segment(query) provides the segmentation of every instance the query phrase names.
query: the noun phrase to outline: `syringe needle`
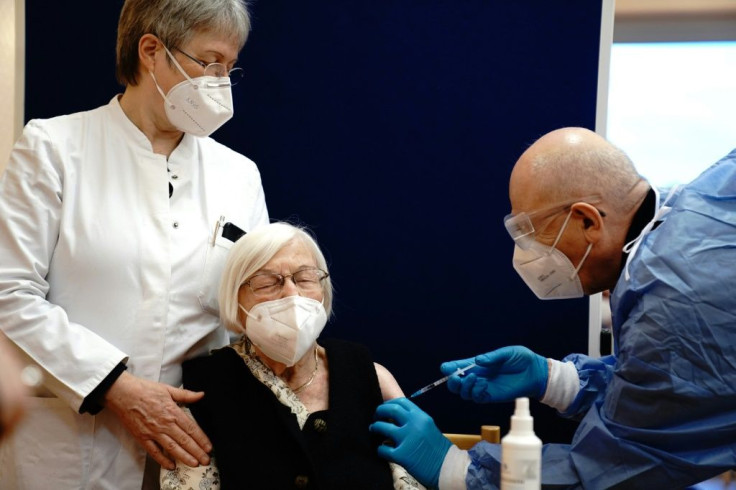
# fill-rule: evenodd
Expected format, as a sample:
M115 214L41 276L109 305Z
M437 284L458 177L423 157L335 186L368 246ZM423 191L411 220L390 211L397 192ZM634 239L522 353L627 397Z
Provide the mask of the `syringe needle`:
M410 399L420 395L446 382L451 376L455 375L459 375L464 373L471 368L477 365L473 363L463 368L459 368L454 372L450 375L445 376L423 387L410 395Z

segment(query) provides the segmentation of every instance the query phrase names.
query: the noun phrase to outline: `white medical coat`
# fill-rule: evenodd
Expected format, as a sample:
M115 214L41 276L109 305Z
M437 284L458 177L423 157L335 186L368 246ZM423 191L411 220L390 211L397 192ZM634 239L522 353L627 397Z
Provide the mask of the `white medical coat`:
M119 362L126 362L129 374L179 386L181 361L227 343L228 337L218 317L216 299L219 277L230 242L214 231L221 216L246 231L269 222L259 172L253 162L209 138L185 136L169 158L154 153L147 137L125 116L116 97L107 105L91 111L44 120L31 120L13 150L5 173L0 181L0 327L29 361L42 367L46 394L33 398L28 416L13 438L0 447L0 488L77 488L141 489L145 452L106 409L95 416L77 413L83 400ZM169 199L168 182L174 185L174 195Z

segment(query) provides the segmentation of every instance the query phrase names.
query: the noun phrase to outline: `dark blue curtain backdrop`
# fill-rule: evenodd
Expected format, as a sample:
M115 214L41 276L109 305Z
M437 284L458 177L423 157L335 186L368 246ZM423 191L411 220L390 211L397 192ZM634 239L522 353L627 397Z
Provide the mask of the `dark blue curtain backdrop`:
M260 168L272 219L289 219L311 227L328 257L336 288L335 316L323 334L364 342L409 393L439 377L439 363L521 343L544 355L557 358L587 349L587 300L541 302L534 297L511 267L512 244L501 222L508 210L507 183L514 161L535 138L554 128L571 125L594 127L601 9L601 1L493 0L318 1L260 0L252 5L253 32L240 58L247 77L235 90L236 116L213 136L256 161ZM59 2L27 0L27 118L45 117L97 107L122 90L114 80L116 23L122 0ZM473 432L483 423L500 424L505 434L513 407L509 404L480 406L461 400L441 387L416 400L446 432ZM575 425L538 403L532 404L536 430L545 442L568 442Z

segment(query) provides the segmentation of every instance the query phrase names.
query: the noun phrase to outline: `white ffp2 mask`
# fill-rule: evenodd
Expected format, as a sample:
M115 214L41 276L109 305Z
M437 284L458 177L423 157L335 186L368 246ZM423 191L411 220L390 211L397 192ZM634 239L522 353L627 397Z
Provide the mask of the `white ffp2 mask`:
M279 299L256 304L249 312L242 305L238 305L247 316L245 323L245 333L252 343L271 359L292 367L311 348L325 326L327 319L326 312L321 302L302 296L295 295Z
M181 131L197 136L208 136L234 116L234 112L230 77L201 76L194 78L189 77L166 47L167 54L180 72L185 76L185 80L172 87L166 95L159 85L153 72L149 72L153 79L156 87L163 98L166 115L170 123Z
M578 298L584 296L584 291L578 273L592 248L591 242L578 266L576 268L564 253L555 248L568 222L570 215L568 215L553 245L549 246L536 241L531 241L525 249L515 245L513 260L513 267L536 296L540 299L557 299Z

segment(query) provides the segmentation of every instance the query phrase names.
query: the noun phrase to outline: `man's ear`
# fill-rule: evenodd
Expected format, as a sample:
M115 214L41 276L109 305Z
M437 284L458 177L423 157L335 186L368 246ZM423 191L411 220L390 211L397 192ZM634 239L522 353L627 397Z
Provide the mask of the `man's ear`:
M139 59L141 68L147 72L154 71L156 54L159 49L163 46L158 38L152 34L149 33L142 36L139 41L138 48Z
M600 239L602 235L602 230L604 225L603 220L603 215L597 208L590 204L582 202L572 204L571 208L573 213L573 216L580 220L586 238L589 243L597 243Z

